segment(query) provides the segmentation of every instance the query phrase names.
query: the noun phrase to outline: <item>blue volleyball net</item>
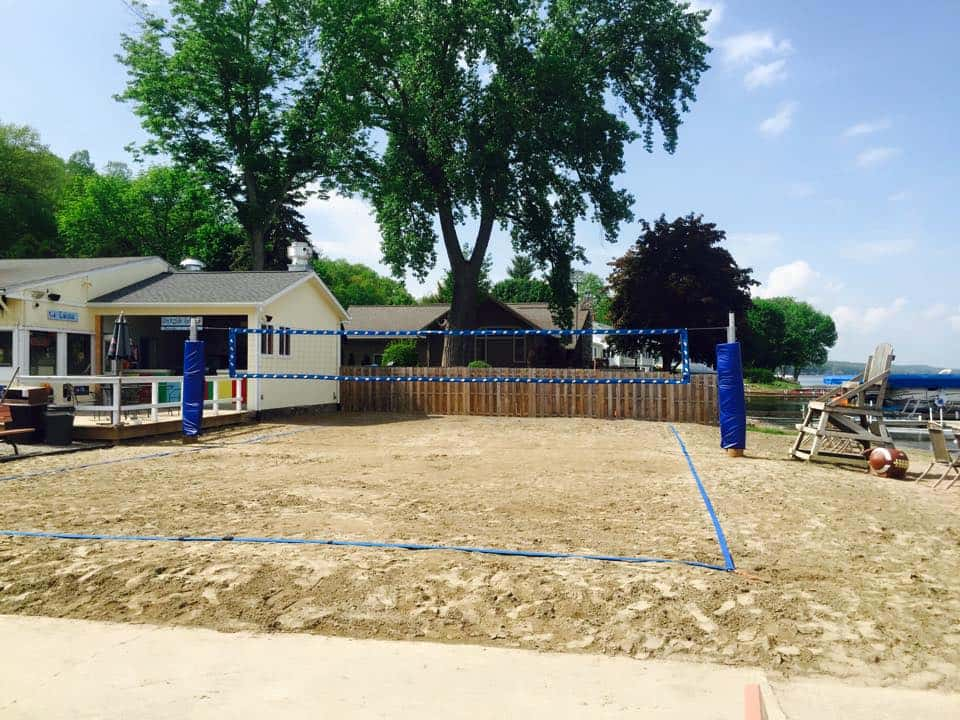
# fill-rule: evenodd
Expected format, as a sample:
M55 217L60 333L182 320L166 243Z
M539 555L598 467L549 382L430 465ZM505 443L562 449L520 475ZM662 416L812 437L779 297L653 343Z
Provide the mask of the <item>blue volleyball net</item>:
M360 330L301 329L281 327L256 328L233 328L229 329L228 362L230 377L238 379L301 380L351 382L504 383L582 385L629 385L634 384L671 385L690 384L689 332L684 328L632 329L488 329L466 330ZM549 340L570 343L583 336L638 337L675 336L680 359L679 373L672 377L653 377L640 374L617 377L520 377L483 374L461 377L438 375L360 375L342 374L343 356L341 344L344 340L368 341L371 346L384 347L384 340L404 340L422 343L446 336L471 337L486 347L491 343L522 340L524 350L529 340Z

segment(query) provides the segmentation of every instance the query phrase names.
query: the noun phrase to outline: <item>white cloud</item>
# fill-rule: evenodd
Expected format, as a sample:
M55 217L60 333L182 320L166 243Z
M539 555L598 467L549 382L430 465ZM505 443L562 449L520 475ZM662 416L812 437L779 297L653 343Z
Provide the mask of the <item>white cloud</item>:
M870 334L885 328L901 313L908 304L906 298L900 297L887 306L874 306L863 308L848 306L840 306L834 309L831 315L839 333Z
M871 168L878 167L901 153L900 148L890 147L875 147L863 151L856 156L856 166L863 168Z
M798 107L797 102L787 102L780 105L776 113L762 122L759 127L760 132L768 136L778 136L782 134L791 126L794 115Z
M873 122L863 122L855 124L847 128L843 133L844 137L851 137L872 134L889 128L891 124L888 118Z
M763 298L786 296L804 296L820 282L821 276L805 260L797 260L790 263L775 267L770 273L766 282L754 291L755 296Z
M806 182L797 182L791 184L788 189L788 196L795 199L803 199L811 197L816 194L817 190L813 184Z
M689 5L689 10L695 12L703 10L709 10L710 14L705 24L705 28L708 35L715 29L716 25L720 23L725 13L725 4L717 0L690 0Z
M334 194L328 199L310 198L302 208L315 247L327 256L335 258L345 258L353 262L361 262L383 270L380 245L381 235L369 205L360 199Z
M779 59L768 63L755 66L745 75L744 80L745 86L750 90L762 87L768 87L784 80L788 76L785 69L786 59Z
M720 40L718 46L721 51L724 61L732 65L741 65L750 63L770 54L786 54L792 50L792 46L789 40L783 39L777 40L771 31L754 31L732 36Z
M949 320L952 330L957 331L955 332L960 332L960 315L952 315Z
M888 196L888 200L891 202L900 202L909 199L910 195L909 191L899 191Z

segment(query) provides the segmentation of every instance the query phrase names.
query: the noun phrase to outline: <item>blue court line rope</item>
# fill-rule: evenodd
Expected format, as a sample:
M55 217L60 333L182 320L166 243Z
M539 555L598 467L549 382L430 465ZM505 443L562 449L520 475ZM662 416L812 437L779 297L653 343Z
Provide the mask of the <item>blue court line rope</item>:
M539 377L489 376L466 377L421 375L401 376L379 375L347 375L312 373L253 372L235 371L229 376L233 379L290 379L368 383L387 382L412 382L470 384L481 383L532 384L555 385L683 385L690 384L690 374L685 372L678 378L649 378L643 377L621 378L614 377L602 378L561 378Z
M584 336L588 335L613 336L640 336L685 335L686 328L627 329L603 329L595 328L573 329L483 329L461 330L398 330L346 329L340 330L326 329L266 328L230 328L230 332L237 334L276 335L310 335L356 337L416 337L439 336L482 336L493 337L536 336Z
M729 549L725 535L713 506L685 444L676 428L671 424L669 426L677 441L689 467L714 527L717 540L723 556L726 571L735 571L735 564Z
M719 571L728 571L725 567L697 561L656 558L519 550L496 548L414 543L395 543L372 541L276 537L216 536L115 535L107 534L0 530L0 536L71 540L134 542L234 543L259 544L315 545L422 551L442 551L516 557L580 560L637 564L651 563L658 564L678 564Z

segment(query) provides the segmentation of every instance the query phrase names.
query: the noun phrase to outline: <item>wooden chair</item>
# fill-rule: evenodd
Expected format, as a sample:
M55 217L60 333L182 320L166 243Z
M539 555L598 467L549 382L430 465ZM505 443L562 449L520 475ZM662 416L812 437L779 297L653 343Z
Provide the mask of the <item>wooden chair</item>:
M881 343L866 361L863 373L826 394L809 403L802 423L796 426L798 433L791 452L793 457L805 460L855 465L866 468L868 451L875 446L892 447L893 443L884 422L882 408L886 393L887 383L894 357L892 344Z
M940 477L932 487L936 488L947 479L952 472L954 476L945 489L950 489L960 478L960 450L950 450L947 445L943 429L938 423L932 422L927 425L934 454L934 459L917 479L918 483L927 477L936 465L946 465L945 469Z
M11 407L5 404L0 404L0 435L0 441L5 442L13 447L14 456L19 454L18 448L13 438L23 435L34 433L34 428L21 428L7 429L6 424L13 421Z

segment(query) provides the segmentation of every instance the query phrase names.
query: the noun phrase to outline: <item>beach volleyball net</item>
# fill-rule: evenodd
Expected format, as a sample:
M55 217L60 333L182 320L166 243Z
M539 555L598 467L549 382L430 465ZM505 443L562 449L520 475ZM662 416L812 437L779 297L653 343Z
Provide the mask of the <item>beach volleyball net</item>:
M429 330L301 329L269 326L257 328L231 328L229 332L228 359L230 377L240 379L333 381L338 382L511 383L535 384L677 385L690 383L690 363L688 331L684 328L626 329L519 329ZM489 348L498 344L501 351L509 343L510 367L528 367L523 351L537 343L557 343L568 346L580 339L592 343L592 336L648 338L669 338L675 340L679 362L678 373L668 377L637 374L614 377L596 377L500 376L492 366L486 374L468 376L429 375L418 373L415 366L408 375L358 375L343 372L343 365L379 365L382 361L382 350L391 341L406 341L416 346L444 340L444 336L455 336L473 341L475 347Z

